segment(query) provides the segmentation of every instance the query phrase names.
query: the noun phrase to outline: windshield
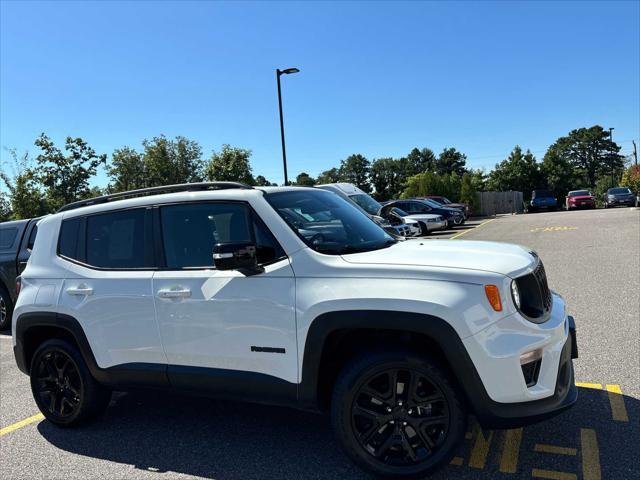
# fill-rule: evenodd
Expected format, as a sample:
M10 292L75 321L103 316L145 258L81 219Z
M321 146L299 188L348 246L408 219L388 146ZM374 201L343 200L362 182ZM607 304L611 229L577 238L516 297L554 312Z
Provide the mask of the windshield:
M439 203L431 199L424 199L419 201L423 202L421 203L425 203L427 204L433 208L441 208L444 206Z
M553 197L553 196L550 191L544 190L534 190L533 193L533 198L539 197L542 198L546 198Z
M325 191L300 190L270 193L266 194L265 198L278 213L308 246L319 252L329 254L341 254L363 252L387 247L397 242L393 238L362 212L347 201L336 195Z
M610 194L628 194L632 192L627 188L611 188L613 189L609 189L608 192Z
M592 195L591 192L590 192L586 190L580 190L578 191L573 191L569 192L569 196L571 197L580 196L590 196Z
M365 194L355 194L348 197L353 200L357 204L364 210L371 215L378 215L382 205L375 200L371 197Z

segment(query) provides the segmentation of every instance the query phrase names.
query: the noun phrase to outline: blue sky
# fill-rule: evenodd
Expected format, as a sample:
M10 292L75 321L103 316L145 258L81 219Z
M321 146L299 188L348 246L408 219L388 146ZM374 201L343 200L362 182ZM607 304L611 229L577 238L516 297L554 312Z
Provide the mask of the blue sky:
M101 154L126 145L141 149L141 140L161 134L185 136L200 142L207 157L224 143L251 149L254 172L281 183L282 176L275 74L275 68L298 67L302 73L282 78L290 177L304 170L314 175L356 152L369 157L402 156L415 146L432 148L436 153L451 145L467 154L469 167L490 169L517 144L532 150L540 160L550 142L574 128L596 124L615 128L614 137L629 154L640 130L640 2L393 2L318 3L124 2L1 2L0 146L38 154L32 142L43 130L61 145L67 135L83 137ZM104 185L108 181L102 172L96 183Z

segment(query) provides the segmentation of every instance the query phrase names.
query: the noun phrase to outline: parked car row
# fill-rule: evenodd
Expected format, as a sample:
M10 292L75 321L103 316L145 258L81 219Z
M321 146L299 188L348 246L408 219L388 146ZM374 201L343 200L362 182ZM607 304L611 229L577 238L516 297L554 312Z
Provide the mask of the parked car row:
M389 233L399 236L410 237L427 235L434 231L443 230L461 225L465 222L468 208L465 204L454 204L444 197L425 197L402 200L391 200L381 204L365 192L354 185L349 183L320 184L316 188L330 191L349 201L354 204Z
M628 187L617 187L608 189L603 198L604 209L618 206L639 206L640 202L640 194L636 196ZM553 193L548 190L542 189L537 189L532 191L532 196L527 211L531 213L542 211L557 211L558 207L557 200ZM567 211L583 208L596 209L596 198L591 191L584 189L569 191L565 198L564 207Z

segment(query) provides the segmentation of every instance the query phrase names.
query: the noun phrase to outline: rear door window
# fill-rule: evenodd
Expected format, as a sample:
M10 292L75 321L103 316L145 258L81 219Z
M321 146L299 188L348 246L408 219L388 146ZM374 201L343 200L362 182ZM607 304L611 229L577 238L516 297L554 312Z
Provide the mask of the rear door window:
M14 227L4 228L0 229L0 249L9 249L13 246L15 239L17 235L18 229Z

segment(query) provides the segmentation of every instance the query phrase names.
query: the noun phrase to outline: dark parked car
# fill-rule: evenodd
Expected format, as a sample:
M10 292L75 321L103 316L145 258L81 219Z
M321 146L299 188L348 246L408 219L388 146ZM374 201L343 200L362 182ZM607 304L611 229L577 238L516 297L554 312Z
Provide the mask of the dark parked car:
M577 190L573 191L569 191L566 197L566 209L569 210L581 208L596 208L595 198L591 192L587 190Z
M636 198L633 193L629 188L623 187L609 188L604 196L604 207L606 208L618 206L635 206Z
M540 211L544 210L551 211L557 211L557 201L553 193L547 190L541 189L537 189L532 191L532 198L528 210L531 213Z
M455 208L460 209L467 217L470 213L468 204L450 202L452 201L443 196L428 195L422 198L433 200L445 207L451 208Z
M0 331L10 327L14 302L17 296L16 287L16 278L24 269L31 252L37 232L37 222L39 218L34 219L20 220L0 223Z
M446 219L448 227L462 225L465 221L465 215L458 209L444 207L431 199L408 199L404 200L395 200L387 202L383 205L386 207L396 207L410 214L427 213L440 215Z

